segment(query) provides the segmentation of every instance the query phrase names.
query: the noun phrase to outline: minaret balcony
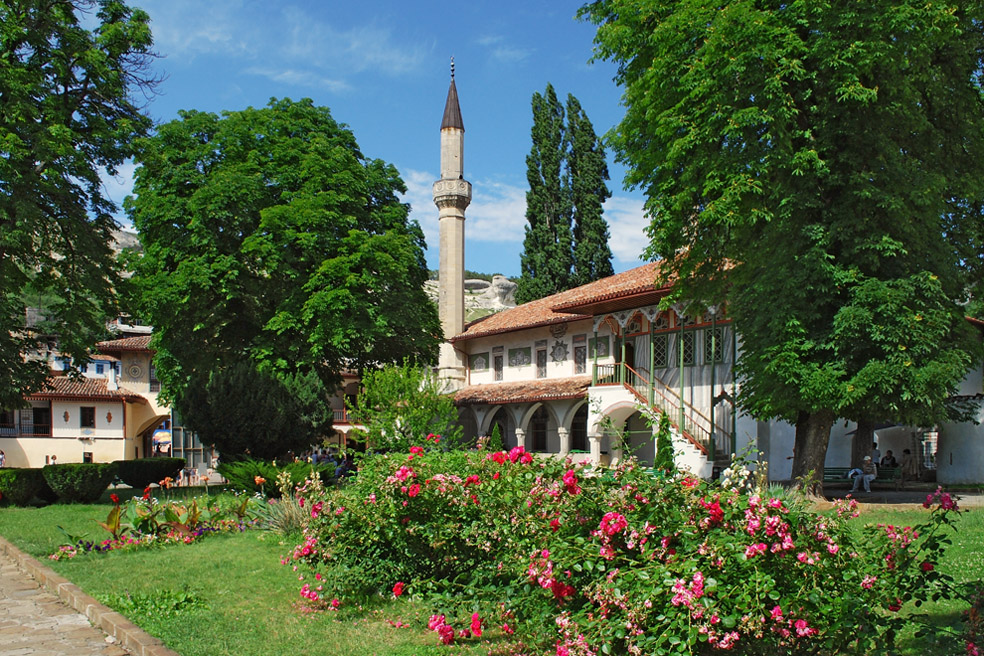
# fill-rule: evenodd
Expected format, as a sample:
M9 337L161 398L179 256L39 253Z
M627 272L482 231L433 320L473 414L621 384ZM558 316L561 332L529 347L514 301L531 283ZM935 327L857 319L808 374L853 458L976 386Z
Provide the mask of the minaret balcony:
M464 209L470 202L472 195L472 187L471 183L462 179L457 180L440 180L434 183L433 188L433 196L435 204L440 208L448 207Z

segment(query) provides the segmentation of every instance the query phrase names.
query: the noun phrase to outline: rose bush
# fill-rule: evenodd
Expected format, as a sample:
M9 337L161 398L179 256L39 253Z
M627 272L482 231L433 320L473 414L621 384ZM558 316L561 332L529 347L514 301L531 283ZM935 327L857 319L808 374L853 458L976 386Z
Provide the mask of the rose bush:
M857 508L853 501L820 515L796 495L727 487L678 473L657 479L630 459L612 471L600 471L552 458L533 458L519 447L509 452L442 452L426 442L405 453L367 456L354 483L346 490L298 490L309 516L302 543L286 558L304 579L313 572L316 583L305 583L304 597L316 603L366 594L410 594L425 598L436 606L434 629L443 643L470 637L469 619L500 629L536 653L548 649L561 655L707 653L733 649L744 654L789 654L864 653L889 642L902 621L896 611L904 602L939 594L944 578L935 568L956 503L941 493L931 500L926 526L918 529L876 526L862 530L849 524Z

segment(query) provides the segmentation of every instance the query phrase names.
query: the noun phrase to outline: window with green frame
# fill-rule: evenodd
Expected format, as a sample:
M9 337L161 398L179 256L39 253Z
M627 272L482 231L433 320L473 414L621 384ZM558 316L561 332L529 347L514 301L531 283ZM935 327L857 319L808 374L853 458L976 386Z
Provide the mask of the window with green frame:
M713 328L707 328L703 330L704 362L708 364L712 362L719 363L724 360L724 327L718 326Z
M669 344L669 333L658 333L653 335L652 340L653 358L654 368L664 368L668 366Z
M691 366L694 364L695 350L695 332L691 331L692 332L685 332L680 336L683 350L683 366ZM679 362L679 350L677 356L677 362Z

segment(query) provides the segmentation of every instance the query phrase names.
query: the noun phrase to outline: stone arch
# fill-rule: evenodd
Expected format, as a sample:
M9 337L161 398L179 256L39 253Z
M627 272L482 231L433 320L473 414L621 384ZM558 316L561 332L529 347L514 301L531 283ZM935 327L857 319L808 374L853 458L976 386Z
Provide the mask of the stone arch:
M488 412L485 419L484 423L483 435L491 435L494 425L498 424L500 427L500 431L503 447L509 449L517 445L517 441L515 432L517 425L513 413L509 410L508 406L499 406L498 409Z

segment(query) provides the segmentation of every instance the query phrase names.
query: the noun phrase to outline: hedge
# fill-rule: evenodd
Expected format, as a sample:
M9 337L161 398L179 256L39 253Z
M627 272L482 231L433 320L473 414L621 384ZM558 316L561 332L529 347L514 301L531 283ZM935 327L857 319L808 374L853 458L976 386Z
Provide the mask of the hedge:
M137 489L142 489L154 483L158 483L168 477L176 478L179 471L185 467L185 460L181 458L152 457L130 460L122 460L115 463L118 467L117 475L125 484Z
M117 470L117 463L70 463L44 466L42 470L45 479L61 501L71 502L92 503L97 501L115 477Z
M37 496L39 496L46 485L41 469L21 469L5 468L0 470L0 495L3 501L8 501L18 506L26 506Z

